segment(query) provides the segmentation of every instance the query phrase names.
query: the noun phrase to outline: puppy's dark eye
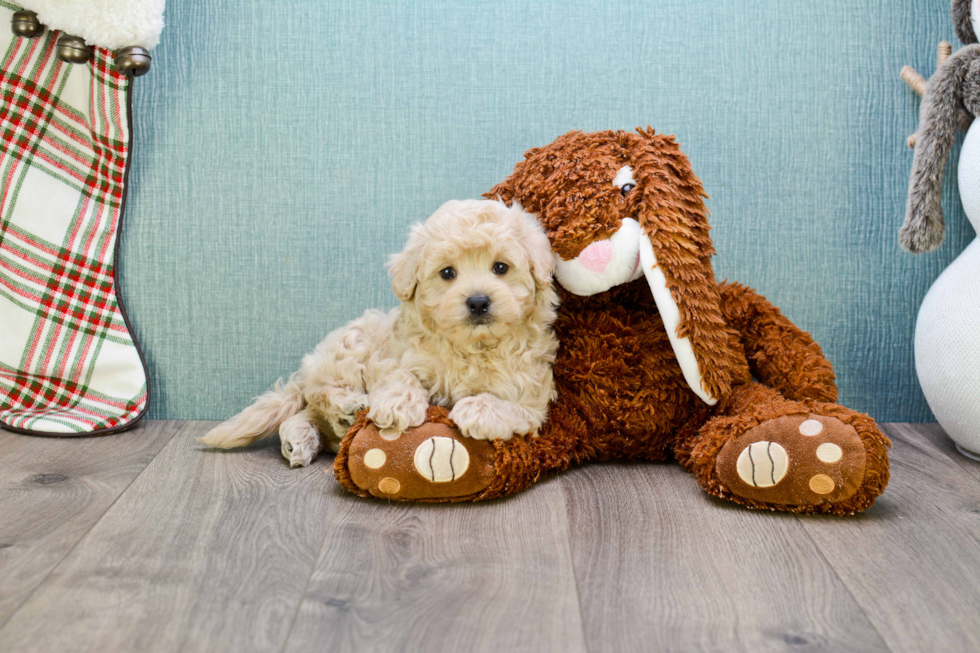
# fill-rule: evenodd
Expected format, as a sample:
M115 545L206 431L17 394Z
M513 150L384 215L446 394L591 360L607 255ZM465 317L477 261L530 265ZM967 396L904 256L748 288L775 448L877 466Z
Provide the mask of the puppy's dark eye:
M622 186L621 191L621 192L623 196L627 195L630 191L634 189L636 185L633 183L627 183Z
M509 270L509 266L507 264L500 262L495 262L492 268L493 272L498 275L503 275Z
M456 276L456 272L454 268L450 267L446 267L439 272L441 278L448 281L454 279Z

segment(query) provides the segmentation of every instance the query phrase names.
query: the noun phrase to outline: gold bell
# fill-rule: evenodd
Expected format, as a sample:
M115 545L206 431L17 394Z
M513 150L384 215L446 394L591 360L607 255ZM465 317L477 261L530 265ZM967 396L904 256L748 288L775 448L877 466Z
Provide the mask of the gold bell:
M130 75L137 77L144 75L149 71L151 64L151 57L148 51L142 47L134 46L127 46L116 51L115 56L115 64L118 71L124 75Z
M35 12L25 10L21 10L14 13L11 20L11 27L14 34L26 38L33 38L41 35L44 31L44 26L39 20Z
M65 34L58 39L57 46L57 55L59 59L67 63L78 64L86 63L92 57L92 49L86 44L82 38Z

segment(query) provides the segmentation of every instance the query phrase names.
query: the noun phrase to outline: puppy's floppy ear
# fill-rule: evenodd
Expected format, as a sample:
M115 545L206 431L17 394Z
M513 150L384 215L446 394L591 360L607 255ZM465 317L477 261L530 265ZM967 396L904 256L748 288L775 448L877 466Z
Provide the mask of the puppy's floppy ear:
M640 244L640 261L688 385L707 403L712 404L729 394L740 360L744 361L744 352L740 355L737 335L725 322L720 308L721 296L709 258L715 253L710 237L702 183L694 174L689 162L672 136L657 135L650 127L634 135L630 153L640 197L636 215L644 234Z
M413 298L418 281L418 269L421 262L424 249L424 225L415 223L412 228L405 248L400 252L390 256L387 266L389 274L392 279L392 289L398 299L403 302L408 302Z
M512 210L520 212L522 224L520 239L528 259L534 284L533 294L534 298L532 311L529 315L532 321L539 326L552 325L556 319L558 306L560 302L553 281L553 277L557 260L543 227L534 215L523 211L515 200Z
M534 216L522 211L524 224L523 245L527 253L530 262L532 274L538 287L547 287L551 285L555 268L556 260L549 240L543 228ZM520 210L520 206L516 205L516 209Z

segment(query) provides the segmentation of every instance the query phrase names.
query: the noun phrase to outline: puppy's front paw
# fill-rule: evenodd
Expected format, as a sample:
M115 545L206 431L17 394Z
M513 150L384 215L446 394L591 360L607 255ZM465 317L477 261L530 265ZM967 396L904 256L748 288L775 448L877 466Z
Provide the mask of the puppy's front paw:
M453 420L463 435L478 440L508 440L512 437L513 433L507 421L502 419L495 407L489 402L478 396L464 398L457 402L449 414L449 418Z
M428 406L428 396L424 390L407 387L403 388L390 389L374 394L370 398L371 404L368 417L379 429L401 432L424 423Z
M356 420L357 413L361 410L369 407L370 403L368 394L352 391L344 396L339 406L344 416L345 421L347 421L352 425Z

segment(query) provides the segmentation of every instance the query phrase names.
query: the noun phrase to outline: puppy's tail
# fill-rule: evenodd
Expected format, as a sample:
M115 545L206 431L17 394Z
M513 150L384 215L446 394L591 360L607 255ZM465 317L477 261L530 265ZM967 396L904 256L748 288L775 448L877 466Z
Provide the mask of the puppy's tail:
M305 406L305 402L302 391L293 375L285 384L281 379L275 384L274 389L260 396L247 408L230 419L220 424L198 440L208 446L225 449L245 446L259 439L277 433L280 426L285 420L303 410Z

